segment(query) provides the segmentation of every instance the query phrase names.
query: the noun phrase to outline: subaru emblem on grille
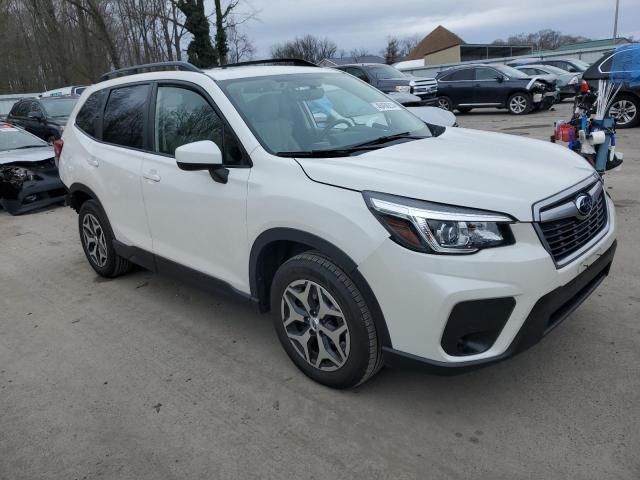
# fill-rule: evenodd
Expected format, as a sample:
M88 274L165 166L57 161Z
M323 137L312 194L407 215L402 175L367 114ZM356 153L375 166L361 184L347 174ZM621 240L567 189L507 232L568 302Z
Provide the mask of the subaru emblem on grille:
M591 196L586 194L582 193L575 198L574 203L578 211L577 219L582 219L586 218L590 214L593 207L593 200Z

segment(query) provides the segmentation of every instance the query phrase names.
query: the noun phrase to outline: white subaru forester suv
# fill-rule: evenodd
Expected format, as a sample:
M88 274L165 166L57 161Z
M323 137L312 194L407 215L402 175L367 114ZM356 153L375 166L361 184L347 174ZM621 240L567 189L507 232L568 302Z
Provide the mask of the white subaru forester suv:
M296 61L273 60L201 71L188 64L173 63L133 67L108 74L82 94L58 146L60 175L69 191L68 202L79 214L79 234L88 262L99 275L113 278L130 270L133 265L177 275L202 287L226 287L273 313L275 328L286 353L301 371L316 381L335 388L352 387L370 378L384 363L409 365L440 372L461 372L508 358L538 342L586 299L609 272L616 246L614 208L597 173L581 156L554 144L512 136L428 125L372 87L346 73Z

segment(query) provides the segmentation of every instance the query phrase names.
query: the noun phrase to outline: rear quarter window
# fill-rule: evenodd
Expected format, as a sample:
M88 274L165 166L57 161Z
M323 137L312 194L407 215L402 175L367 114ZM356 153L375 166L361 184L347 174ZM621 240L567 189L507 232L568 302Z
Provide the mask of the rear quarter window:
M76 117L76 123L77 127L90 136L95 138L99 138L99 121L102 116L102 111L105 99L107 94L107 90L101 90L91 94L79 111Z
M106 142L121 146L142 149L144 145L143 133L145 127L146 113L148 102L149 85L132 85L111 90L104 112L102 140Z

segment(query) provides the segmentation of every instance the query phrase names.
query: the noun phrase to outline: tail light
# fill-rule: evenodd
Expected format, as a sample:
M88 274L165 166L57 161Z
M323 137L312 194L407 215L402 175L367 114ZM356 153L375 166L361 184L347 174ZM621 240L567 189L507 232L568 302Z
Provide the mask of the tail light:
M587 93L590 91L590 87L587 81L583 80L582 81L580 89L581 93Z
M54 157L56 166L60 165L59 164L60 157L63 149L64 142L62 139L58 139L53 142L54 153Z

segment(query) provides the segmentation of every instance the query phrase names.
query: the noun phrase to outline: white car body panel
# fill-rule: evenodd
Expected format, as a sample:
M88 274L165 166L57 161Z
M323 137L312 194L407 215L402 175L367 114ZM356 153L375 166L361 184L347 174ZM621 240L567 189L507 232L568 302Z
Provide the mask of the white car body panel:
M438 137L404 143L346 158L300 158L299 162L311 178L320 182L361 191L370 190L430 201L506 213L522 221L532 221L532 204L592 176L594 170L583 158L567 149L551 143L502 134L451 127Z

